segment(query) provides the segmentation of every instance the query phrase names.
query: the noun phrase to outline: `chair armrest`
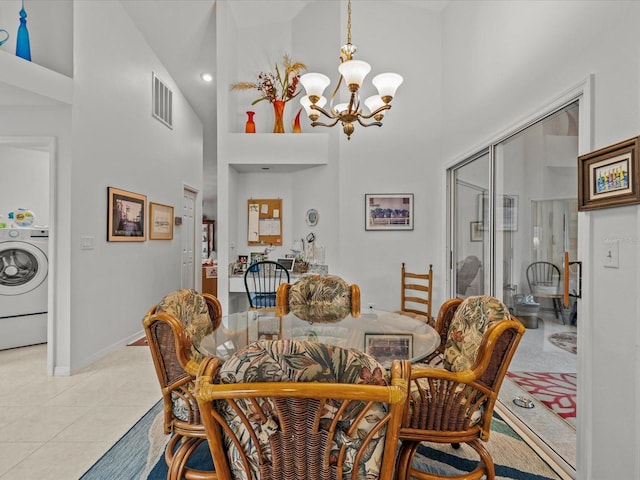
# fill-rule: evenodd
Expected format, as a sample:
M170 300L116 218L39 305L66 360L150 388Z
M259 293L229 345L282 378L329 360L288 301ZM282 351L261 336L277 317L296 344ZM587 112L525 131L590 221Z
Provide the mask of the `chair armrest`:
M360 287L356 284L351 284L351 315L356 318L360 316L361 310Z

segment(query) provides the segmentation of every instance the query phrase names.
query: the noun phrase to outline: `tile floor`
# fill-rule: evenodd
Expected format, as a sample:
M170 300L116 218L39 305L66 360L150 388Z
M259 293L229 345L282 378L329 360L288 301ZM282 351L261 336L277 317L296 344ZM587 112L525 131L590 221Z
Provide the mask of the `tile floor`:
M46 374L46 344L0 351L0 428L0 480L76 480L152 406L161 398L150 354L145 347L126 347L102 359L81 372L69 377L51 377ZM517 395L527 395L514 383L506 378L500 396L500 401L513 416L526 424L530 434L542 438L554 459L554 455L575 467L575 429L541 404L530 410L518 409L511 400ZM552 332L576 330L554 319L552 314L544 314L538 329L528 329L512 362L512 371L576 372L576 356L563 351L545 341Z
M126 347L104 358L77 374L66 377L51 377L46 374L46 344L0 351L0 460L0 480L76 480L132 426L161 396L151 357L146 347Z
M521 426L523 432L533 439L550 458L572 475L567 478L574 478L576 463L576 432L575 427L554 413L507 377L504 381L499 396L499 401L505 407L500 410ZM577 331L577 326L564 325L560 319L555 319L554 314L546 311L541 313L541 320L537 329L527 329L523 337L510 366L510 371L523 372L576 373L577 356L555 346L548 341L549 335L559 332ZM516 406L512 400L517 396L524 396L534 402L534 408L526 409Z

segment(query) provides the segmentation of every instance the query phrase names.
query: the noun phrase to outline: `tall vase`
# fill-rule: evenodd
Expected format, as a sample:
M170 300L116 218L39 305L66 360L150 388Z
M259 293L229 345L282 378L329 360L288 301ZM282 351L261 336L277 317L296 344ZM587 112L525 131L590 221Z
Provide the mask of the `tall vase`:
M275 100L272 102L274 111L274 124L273 133L285 133L284 124L284 112L285 102L281 100Z
M24 8L24 0L23 0L22 5L20 12L20 25L18 29L16 44L16 56L20 57L26 60L31 61L30 45L29 37L29 33L27 29L26 20L27 14Z
M254 133L256 132L254 120L253 119L255 112L251 111L246 111L248 118L245 125L245 133Z

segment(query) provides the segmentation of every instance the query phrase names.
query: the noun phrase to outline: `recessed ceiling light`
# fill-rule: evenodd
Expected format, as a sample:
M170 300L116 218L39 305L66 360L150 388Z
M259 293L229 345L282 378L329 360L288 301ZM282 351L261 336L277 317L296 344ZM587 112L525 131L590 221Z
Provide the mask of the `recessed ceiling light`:
M201 76L202 80L206 82L212 82L213 78L213 76L209 73L202 73Z

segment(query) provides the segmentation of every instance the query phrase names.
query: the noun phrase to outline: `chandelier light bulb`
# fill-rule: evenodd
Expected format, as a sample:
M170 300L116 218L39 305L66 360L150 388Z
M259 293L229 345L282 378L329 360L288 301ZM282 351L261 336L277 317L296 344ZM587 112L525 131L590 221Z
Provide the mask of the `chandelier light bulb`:
M381 107L383 107L385 104L380 95L374 95L369 97L365 100L365 104L369 110L371 114ZM373 117L378 121L382 120L383 116L382 110Z
M361 86L366 76L371 70L371 66L366 62L359 60L350 60L339 64L338 70L344 79L350 91L353 92L357 91Z
M330 83L330 78L324 74L318 73L306 73L300 77L300 82L303 86L311 103L317 103L322 96L325 89Z
M319 117L319 112L311 108L312 103L309 96L305 96L300 99L300 103L304 108L308 116L312 121L316 121ZM327 102L327 100L325 97L321 96L314 105L316 105L322 109Z
M373 78L372 83L377 89L380 96L385 103L389 103L395 95L397 88L403 83L403 78L401 75L394 73L388 72L380 74Z

